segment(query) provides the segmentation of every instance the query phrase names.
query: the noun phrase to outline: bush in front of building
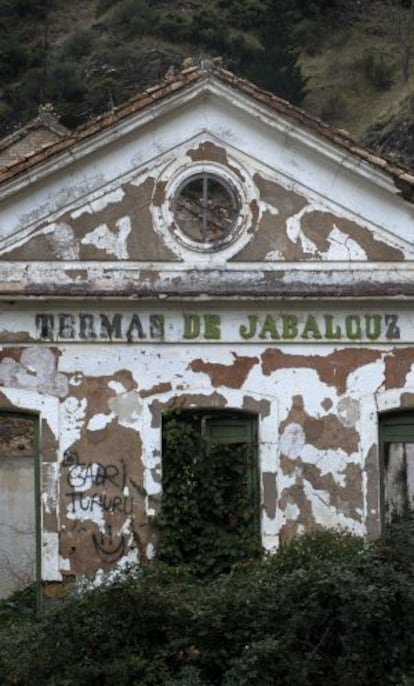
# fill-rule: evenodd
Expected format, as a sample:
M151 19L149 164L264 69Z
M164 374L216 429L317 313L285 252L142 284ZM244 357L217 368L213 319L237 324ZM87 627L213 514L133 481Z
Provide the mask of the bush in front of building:
M258 561L238 563L229 573L207 582L196 580L186 569L151 563L95 590L76 594L36 621L7 616L0 629L0 683L6 686L159 686L293 686L374 686L412 686L414 675L414 612L413 543L414 517L409 515L408 522L394 521L388 534L378 543L370 544L348 534L326 531L308 534L283 547L276 555Z

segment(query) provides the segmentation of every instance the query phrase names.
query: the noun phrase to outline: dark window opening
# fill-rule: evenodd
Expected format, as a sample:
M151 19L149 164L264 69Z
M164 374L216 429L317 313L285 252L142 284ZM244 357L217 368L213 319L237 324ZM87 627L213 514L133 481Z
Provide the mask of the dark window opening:
M239 210L239 203L234 189L226 182L207 173L192 176L183 183L176 194L174 210L177 223L183 232L195 242L205 244L216 244L228 236L235 224Z
M196 574L205 576L228 571L234 563L259 555L261 551L260 535L257 455L257 417L241 411L221 410L186 410L167 414L163 421L162 485L163 489L161 512L159 519L160 536L158 554L160 559L174 565L189 565Z
M383 416L380 421L381 480L382 484L381 492L383 520L389 519L395 514L400 514L414 507L414 412L396 412Z

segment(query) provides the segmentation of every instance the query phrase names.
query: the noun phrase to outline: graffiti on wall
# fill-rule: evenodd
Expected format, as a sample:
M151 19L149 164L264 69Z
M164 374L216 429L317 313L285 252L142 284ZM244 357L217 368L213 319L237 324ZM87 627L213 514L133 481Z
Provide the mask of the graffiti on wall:
M80 461L78 454L74 451L67 451L64 456L63 466L65 470L64 482L66 488L65 495L68 505L67 515L69 519L80 520L89 519L96 523L98 528L91 531L91 540L97 556L104 562L114 562L122 557L126 553L127 545L127 535L119 529L123 526L115 526L114 521L124 522L128 517L132 517L134 508L134 496L129 493L127 467L122 459L116 464L89 463Z

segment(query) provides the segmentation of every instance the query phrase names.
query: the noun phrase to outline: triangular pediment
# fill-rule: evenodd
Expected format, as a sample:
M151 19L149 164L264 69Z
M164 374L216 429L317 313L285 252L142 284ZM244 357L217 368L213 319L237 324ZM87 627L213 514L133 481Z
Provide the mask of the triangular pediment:
M176 273L184 281L184 274L203 273L204 289L213 270L230 284L263 282L263 287L278 270L319 270L325 275L334 270L345 275L351 268L361 274L368 262L373 271L399 263L402 273L414 256L414 207L413 202L414 176L356 147L346 135L338 134L289 105L216 68L187 70L187 74L137 97L129 103L0 173L0 268L3 282L25 264L29 273L42 284L61 270L60 288L91 282L91 275L109 269L120 289L127 289L132 273L147 274L148 293L155 292ZM186 287L195 295L197 286L189 275Z

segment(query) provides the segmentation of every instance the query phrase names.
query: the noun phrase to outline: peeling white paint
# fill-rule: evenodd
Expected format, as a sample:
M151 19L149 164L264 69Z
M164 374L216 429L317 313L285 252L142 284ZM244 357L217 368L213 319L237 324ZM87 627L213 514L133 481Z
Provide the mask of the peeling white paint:
M113 398L108 398L108 405L112 412L112 416L117 416L121 424L125 426L134 426L139 418L140 416L142 405L142 401L137 391L134 390L121 394Z
M339 511L334 507L330 505L330 494L325 491L313 489L309 482L304 481L304 491L306 496L312 505L312 513L317 523L326 528L347 530L357 535L365 535L365 525L346 515Z
M56 510L58 503L58 487L59 467L57 462L50 463L46 463L43 468L43 479L41 499L46 513L50 514Z
M56 361L53 352L47 348L35 347L30 347L23 351L19 362L11 358L5 357L0 364L0 383L12 387L17 387L40 392L50 395L55 395L62 398L66 396L68 391L68 383L66 378L63 374L56 372Z
M301 454L305 445L306 440L304 430L299 424L292 422L286 426L280 437L280 448L281 452L291 459L298 458Z
M329 249L321 254L321 257L328 260L367 260L368 256L363 248L353 239L335 225L334 225L327 238L330 245Z
M359 419L360 415L360 411L359 402L355 399L347 397L343 397L338 401L337 408L337 414L339 419L344 426L350 427L355 425Z
M49 581L62 581L61 570L69 569L69 561L65 564L61 565L61 560L59 554L59 536L57 532L43 531L42 536L42 578L43 578Z
M93 496L84 495L82 498L82 503L83 507L81 507L79 500L75 500L66 507L66 517L71 520L76 522L85 521L93 522L101 533L104 534L106 530L106 523L104 513L101 507L94 507Z
M25 255L45 244L54 261L23 260L2 264L3 293L26 293L27 288L53 295L55 284L76 287L76 294L106 292L110 299L96 300L97 323L101 314L143 312L138 290L145 287L152 298L147 310L165 313L165 335L153 342L147 334L104 341L99 326L90 341L79 324L74 340L58 318L68 312L93 312L94 300L45 303L45 312L54 316L54 336L42 335L40 345L25 345L40 335L34 326L37 301L3 305L2 330L6 347L16 333L16 347L5 351L0 366L1 393L16 407L39 413L58 441L59 462L46 463L55 449L47 429L41 498L48 523L58 517L57 532L44 532L44 579L59 579L61 570L72 572L71 559L59 559L59 535L64 543L81 522L97 525L79 528L105 533L109 521L116 541L122 536L122 556L115 564L120 570L137 559L131 529L143 522L105 512L93 495L101 449L104 463L119 464L120 456L107 453L105 429L129 428L136 453L141 443L144 486L150 496L160 497L162 465L161 416L168 403L185 395L187 405L221 408L258 408L259 471L275 474L277 504L274 518L262 510L261 529L266 550L276 549L282 527L290 520L304 530L299 497L295 502L294 487L302 485L315 521L324 526L343 526L364 534L369 484L366 462L369 451L378 446L378 411L400 408L403 390L413 393L414 365L410 364L401 388L385 392L385 356L414 342L412 305L392 299L377 305L382 314L397 311L402 337L360 340L343 334L345 318L355 312L363 318L368 311L360 301L294 303L271 300L265 288L268 282L287 289L299 284L339 290L377 277L384 288L396 275L406 285L413 283L413 206L401 198L388 175L345 153L331 143L244 98L239 102L225 86L210 81L208 92L193 86L194 97L177 107L162 103L134 116L75 150L69 177L59 174L66 162L57 155L45 172L34 167L29 190L20 176L5 189L11 199L0 208L1 251L11 251L25 244ZM187 175L207 169L221 174L240 191L241 209L232 241L221 251L205 251L172 234L174 193ZM276 316L287 311L298 313L301 327L309 312L321 320L332 311L342 326L342 337L311 338L258 332L253 341L240 334L240 312L246 326L247 316ZM254 248L260 220L267 213L279 227L282 207L274 207L261 199L256 176L277 185L283 203L283 189L297 194L300 211L287 218L286 229L291 253L303 256L288 263L277 277L271 261L285 261L284 244L276 234L257 241L259 258L255 261ZM362 467L362 507L352 511L354 518L362 511L361 523L331 505L329 489L316 489L304 477L307 468L319 473L334 490L345 487L348 467ZM213 340L204 329L193 339L183 332L183 313L203 316L208 309L220 313L220 336ZM329 445L335 438L314 438L322 448L311 444L313 425L316 432L334 417L339 431L348 430L358 448L350 455ZM128 182L137 196L142 182L153 180L157 202L137 207L132 221L122 204ZM383 241L382 254L396 246L401 252L401 263L374 262L358 240L358 227L375 241ZM324 251L302 229L307 215L317 212L333 226L324 227ZM334 359L334 352L362 346L380 351L379 359L369 363ZM220 304L211 300L211 292L232 293L241 285L254 291L261 285L266 303L234 297ZM140 212L145 212L141 239L162 246L171 259L151 261L131 232L140 226ZM190 152L207 145L221 147L221 162L208 159L192 163ZM59 485L64 511L68 473L71 491L84 497L66 505L70 525L59 522ZM177 283L192 293L192 302L179 303ZM282 473L281 456L298 461L289 474ZM265 350L279 353L277 365L266 368ZM340 228L342 219L355 223L352 237ZM134 498L134 489L126 485L118 492L125 498ZM237 260L245 247L249 249L249 263ZM155 107L165 113L154 128ZM301 426L301 415L309 417L309 431ZM242 357L255 360L243 370ZM146 555L153 557L153 544L147 543ZM169 305L168 292L178 300ZM78 258L90 254L89 262Z
M83 399L80 401L73 396L69 396L61 405L61 439L60 443L62 456L64 454L65 450L69 448L79 439L83 425L87 406L87 399Z
M52 223L45 228L42 233L46 235L51 234L52 239L51 248L57 259L70 260L75 260L79 259L79 247L76 241L72 227L65 223Z
M104 429L107 425L111 423L114 417L114 413L106 414L100 413L93 416L89 421L86 428L90 431L96 431Z
M102 193L100 196L90 200L87 204L71 212L71 218L76 219L86 213L92 214L101 212L111 204L115 204L121 202L125 195L125 193L120 186L111 192Z
M113 380L110 380L107 387L114 391L117 395L119 395L125 392L126 390L125 386L121 383L117 381Z
M131 223L129 217L123 217L115 222L116 232L112 231L106 224L102 224L92 231L86 234L81 241L82 244L95 246L98 249L104 250L107 254L112 255L119 259L128 259L127 239L131 231Z

